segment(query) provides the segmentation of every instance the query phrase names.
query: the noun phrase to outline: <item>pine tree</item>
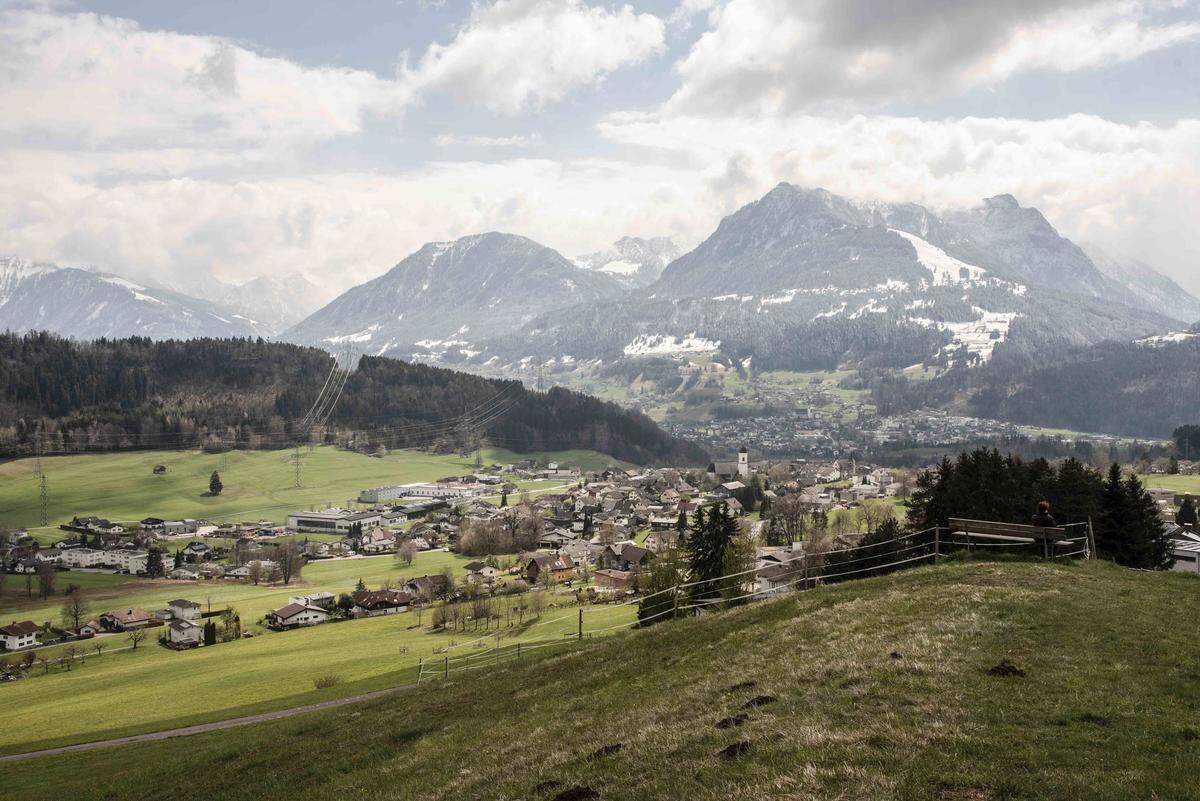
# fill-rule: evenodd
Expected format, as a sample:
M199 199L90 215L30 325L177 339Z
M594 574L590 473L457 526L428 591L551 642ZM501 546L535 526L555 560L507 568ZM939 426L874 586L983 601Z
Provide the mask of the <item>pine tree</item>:
M639 625L648 626L674 618L673 610L677 610L679 603L682 599L677 597L674 588L684 582L683 566L678 550L672 549L652 560L649 571L639 583L639 590L645 593L638 606Z
M716 580L723 575L726 553L737 533L737 522L724 503L711 510L706 519L699 511L687 544L691 579L698 583L692 589L692 597L697 600L711 599L720 593Z
M150 578L158 578L164 575L164 568L161 551L156 548L149 550L146 568L146 575Z
M500 503L500 508L506 508L508 505L508 495L507 491L502 491Z
M224 488L218 472L214 470L210 477L209 486L209 494L212 496L219 496Z
M1168 570L1173 563L1171 544L1166 532L1166 527L1160 518L1157 504L1136 475L1130 475L1125 481L1125 490L1129 505L1131 527L1129 533L1129 561L1125 565L1146 570Z
M355 587L355 592L365 592L367 588L362 578L360 577Z
M1096 526L1095 535L1097 552L1100 557L1115 561L1120 564L1126 564L1129 559L1127 536L1130 526L1130 506L1121 467L1118 463L1113 463L1110 467L1101 495L1101 512Z
M210 620L203 625L203 642L205 646L215 645L217 641L217 633L215 623Z

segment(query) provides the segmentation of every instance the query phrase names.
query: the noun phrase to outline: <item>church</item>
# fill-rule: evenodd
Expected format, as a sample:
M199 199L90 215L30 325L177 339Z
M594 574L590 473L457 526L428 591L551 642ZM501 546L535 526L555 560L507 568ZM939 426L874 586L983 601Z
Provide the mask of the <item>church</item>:
M709 465L708 472L723 481L734 480L747 480L751 476L751 471L747 448L743 445L739 450L736 461L715 461Z

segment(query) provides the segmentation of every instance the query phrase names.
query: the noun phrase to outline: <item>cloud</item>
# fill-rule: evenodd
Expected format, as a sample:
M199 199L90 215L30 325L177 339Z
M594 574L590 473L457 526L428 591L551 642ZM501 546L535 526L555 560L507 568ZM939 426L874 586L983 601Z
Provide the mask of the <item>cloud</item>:
M676 66L681 82L668 107L682 113L706 113L718 116L732 112L789 113L817 108L861 105L956 92L1005 80L1017 72L1040 69L1074 71L1129 60L1152 51L1200 38L1200 21L1167 21L1166 13L1178 4L1148 0L916 0L899 3L881 0L733 0L710 12L711 25Z
M476 4L472 15L448 45L432 44L414 67L402 69L407 81L421 92L446 92L457 100L508 115L560 101L578 88L597 84L608 74L624 66L639 63L661 51L664 45L664 22L652 14L638 14L628 5L613 10L590 6L578 0L498 0L491 4Z
M246 153L271 148L276 152L361 132L367 114L399 112L412 97L409 88L359 70L304 67L285 59L265 56L220 38L146 30L131 21L92 14L58 14L32 9L0 10L0 106L11 111L0 116L0 137L7 141L51 147L149 153L163 148Z
M541 144L543 140L540 134L536 132L527 135L500 136L443 134L436 137L433 142L439 147L465 146L491 148L526 148Z

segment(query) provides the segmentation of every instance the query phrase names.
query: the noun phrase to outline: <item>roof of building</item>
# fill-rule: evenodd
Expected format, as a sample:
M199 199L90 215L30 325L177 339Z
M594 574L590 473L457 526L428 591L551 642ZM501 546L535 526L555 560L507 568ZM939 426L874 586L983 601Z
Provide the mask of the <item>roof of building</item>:
M9 626L0 627L0 635L9 636L25 636L35 633L41 629L34 621L20 621L22 622L13 621Z

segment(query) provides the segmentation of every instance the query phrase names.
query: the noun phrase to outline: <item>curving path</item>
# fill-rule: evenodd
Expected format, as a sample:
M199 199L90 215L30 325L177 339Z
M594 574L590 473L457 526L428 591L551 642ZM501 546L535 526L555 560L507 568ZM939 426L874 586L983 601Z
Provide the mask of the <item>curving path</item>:
M332 708L377 698L416 686L416 684L407 684L363 694L325 701L279 710L173 729L82 743L17 754L0 755L0 763L12 762L47 756L59 755L114 746L173 738L221 730L245 725L290 717L302 713Z

